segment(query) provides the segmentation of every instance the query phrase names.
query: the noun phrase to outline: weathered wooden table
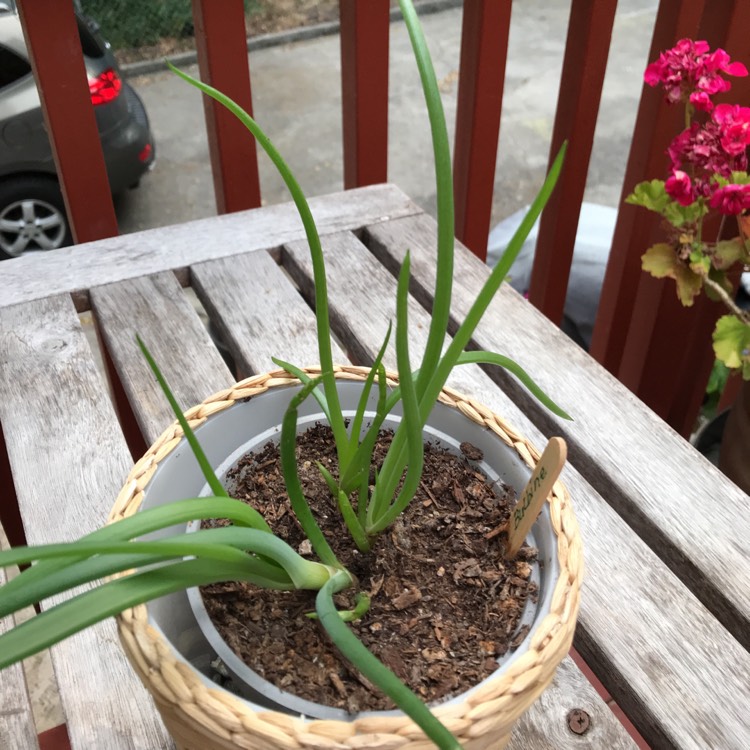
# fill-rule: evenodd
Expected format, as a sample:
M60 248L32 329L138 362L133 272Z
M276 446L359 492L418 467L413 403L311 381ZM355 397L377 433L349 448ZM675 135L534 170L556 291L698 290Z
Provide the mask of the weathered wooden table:
M0 264L0 421L7 451L0 451L0 463L13 479L3 483L2 506L7 517L14 489L30 544L76 537L102 524L131 464L141 439L133 428L133 416L148 443L173 419L133 341L137 330L148 343L184 406L196 403L234 380L181 287L190 284L234 353L241 376L272 369L271 354L302 364L316 363L310 263L301 225L291 205L282 205L124 236ZM565 436L571 460L564 474L583 531L587 572L575 645L653 748L750 749L750 508L747 497L512 289L503 287L473 339L476 346L515 357L576 420L567 424L545 412L509 375L472 366L456 370L450 384L492 407L540 446L552 433ZM394 186L377 186L319 198L312 202L327 253L332 321L339 362L371 363L395 305L394 273L407 249L412 252L412 348L417 351L427 332L433 273L434 222ZM73 749L170 748L170 742L146 695L119 650L112 621L53 648L53 659ZM635 745L570 657L560 669L554 684L517 727L512 748L627 748ZM0 748L35 747L21 669L10 669L0 679ZM488 271L471 253L458 248L452 324L459 322ZM77 314L92 309L120 405L120 423ZM575 735L566 717L575 708L590 716L589 731Z

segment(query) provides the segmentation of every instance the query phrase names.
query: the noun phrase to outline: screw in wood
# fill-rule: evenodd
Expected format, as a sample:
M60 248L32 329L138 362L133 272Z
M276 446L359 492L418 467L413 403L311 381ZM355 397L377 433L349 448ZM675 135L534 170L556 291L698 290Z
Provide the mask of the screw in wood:
M586 711L577 708L570 711L567 716L568 725L571 731L578 735L582 735L586 733L590 727L591 723L590 715Z

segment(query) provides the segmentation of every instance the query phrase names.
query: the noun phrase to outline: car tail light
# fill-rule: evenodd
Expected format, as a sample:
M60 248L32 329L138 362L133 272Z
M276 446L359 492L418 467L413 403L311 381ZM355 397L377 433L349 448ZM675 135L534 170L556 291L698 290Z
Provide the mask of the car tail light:
M89 78L88 80L92 103L94 106L111 102L119 95L122 88L122 81L114 69L108 69L100 74L95 78Z
M144 163L149 159L152 153L152 145L149 143L147 143L140 152L138 156L139 160Z

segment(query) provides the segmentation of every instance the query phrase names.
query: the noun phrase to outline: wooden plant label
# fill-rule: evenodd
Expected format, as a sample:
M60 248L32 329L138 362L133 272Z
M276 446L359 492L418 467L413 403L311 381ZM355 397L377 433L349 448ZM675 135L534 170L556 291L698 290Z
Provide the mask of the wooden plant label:
M549 441L538 462L511 515L508 524L508 539L505 556L510 559L516 555L536 519L554 484L557 480L564 465L567 455L567 447L565 441L558 437L553 437Z

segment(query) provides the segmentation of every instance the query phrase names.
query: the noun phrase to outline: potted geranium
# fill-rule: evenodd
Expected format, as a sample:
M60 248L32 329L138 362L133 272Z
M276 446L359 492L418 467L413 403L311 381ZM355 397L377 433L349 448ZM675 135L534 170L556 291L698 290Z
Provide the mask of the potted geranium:
M745 491L750 491L750 465L746 451L750 428L750 311L741 309L734 300L732 279L750 265L750 181L747 151L750 144L750 107L733 104L714 104L714 97L731 89L731 84L724 76L746 76L748 71L742 63L733 61L722 48L711 51L707 42L683 39L647 67L643 78L648 85L663 87L667 103L684 106L686 127L671 141L668 152L671 163L668 177L639 183L626 201L655 211L665 219L666 239L650 247L642 257L642 268L657 278L674 278L678 297L683 305L690 306L703 289L710 298L722 302L728 312L718 319L713 335L713 347L717 360L745 379L740 399L730 417L722 447L721 466ZM718 218L718 228L711 236L706 227ZM736 220L738 235L724 240Z
M481 290L469 315L444 352L452 283L453 211L448 140L434 72L411 1L401 3L422 77L435 144L439 222L436 289L428 344L417 370L410 363L407 312L409 256L399 274L394 335L399 373L386 373L381 361L391 335L390 327L372 369L337 367L332 363L324 260L318 234L306 201L286 164L253 119L220 93L175 71L232 110L255 136L285 179L305 227L314 266L320 367L311 371L278 361L279 371L248 379L183 413L145 347L141 346L178 419L135 466L112 510L112 523L75 543L0 552L0 565L35 563L0 590L0 616L82 584L113 577L0 636L0 669L110 615L119 614L120 635L128 657L153 696L167 726L181 748L422 747L431 742L441 748L503 748L513 722L551 680L556 666L570 648L577 612L582 563L579 534L565 490L557 483L531 537L534 547L507 561L503 541L513 503L502 482L522 488L527 467L539 455L489 410L444 388L454 365L485 361L510 368L551 410L566 417L514 362L495 354L463 350L552 191L562 163L561 153L521 229ZM348 703L336 711L289 696L285 679L272 685L256 675L234 686L250 698L244 700L213 684L199 665L191 664L194 628L174 620L186 589L224 582L253 586L253 597L313 592L294 604L299 619L316 631L322 627L342 657L327 675L335 690L348 694L341 675L352 671L371 693L383 694L401 713ZM395 592L373 572L385 546L407 549L396 565L416 557L408 533L446 525L459 529L463 557L444 534L433 542L449 551L450 566L435 567L434 576L483 593L465 616L478 622L481 608L504 624L477 642L474 655L481 665L470 688L448 679L454 644L472 638L473 623L456 636L430 622L434 646L419 647L419 657L436 667L426 677L443 691L432 695L390 659L390 668L383 663L383 649L362 645L363 631L383 632L383 621L372 616L384 591L399 629L416 640L416 629L431 593L416 586ZM230 498L226 487L232 477L259 476L260 463L284 479L273 506ZM419 498L425 467L435 455L469 477L467 485L452 477L445 496L434 484ZM259 625L258 651L275 651L284 646L276 631ZM296 455L311 434L323 430L328 453ZM463 508L437 522L424 507L445 502ZM308 650L309 628L291 650ZM276 525L280 517L294 518L286 534ZM474 553L470 537L485 545ZM422 568L435 561L419 555ZM240 679L243 666L229 669ZM267 475L254 484L271 484ZM232 657L217 666L224 672Z

